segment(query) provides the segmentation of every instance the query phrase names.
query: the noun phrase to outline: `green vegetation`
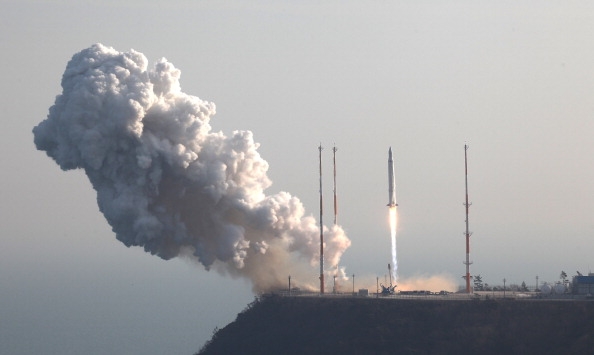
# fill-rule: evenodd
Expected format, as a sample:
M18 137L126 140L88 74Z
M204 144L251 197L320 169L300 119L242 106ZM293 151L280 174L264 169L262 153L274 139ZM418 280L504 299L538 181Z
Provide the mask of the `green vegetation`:
M223 354L457 354L588 354L594 349L594 302L582 301L533 301L491 300L483 301L405 300L362 298L333 298L264 296L255 300L230 324L214 333L212 338L198 354L202 355Z

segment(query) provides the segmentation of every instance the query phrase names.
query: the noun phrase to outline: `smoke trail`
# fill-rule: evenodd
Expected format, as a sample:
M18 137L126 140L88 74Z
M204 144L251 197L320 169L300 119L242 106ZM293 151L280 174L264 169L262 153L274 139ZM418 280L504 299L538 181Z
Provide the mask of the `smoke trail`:
M391 235L391 241L392 249L391 247L392 257L392 266L393 264L392 273L392 277L394 281L394 284L396 284L397 278L397 271L398 267L397 258L396 231L397 233L397 208L398 207L394 206L389 208L390 227Z
M49 110L48 117L33 129L36 148L44 151L64 170L83 168L96 191L99 207L118 239L127 246L141 246L148 252L165 259L186 255L198 261L208 270L213 267L225 274L249 278L256 292L269 290L285 284L286 277L305 260L316 266L319 256L319 228L311 215L307 215L299 199L285 192L267 196L264 192L272 183L267 177L268 163L259 156L251 131L236 131L229 135L211 131L210 120L215 113L215 105L182 92L179 81L180 71L163 58L149 69L145 55L133 50L123 53L97 43L74 55L67 66L61 81L63 91ZM335 226L324 231L327 246L325 253L328 265L337 265L344 251L351 245L341 226Z

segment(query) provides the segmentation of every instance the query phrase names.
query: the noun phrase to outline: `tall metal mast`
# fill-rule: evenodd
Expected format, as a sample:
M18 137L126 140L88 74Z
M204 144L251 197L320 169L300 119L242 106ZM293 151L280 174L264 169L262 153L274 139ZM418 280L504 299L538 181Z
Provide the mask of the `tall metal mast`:
M471 293L470 281L471 277L470 274L469 267L472 263L469 258L470 250L470 237L472 234L469 230L469 209L470 205L468 197L468 179L467 156L467 151L469 147L466 143L464 147L465 153L465 202L464 204L466 212L466 221L465 219L466 229L465 233L466 239L466 260L464 263L466 266L466 273L463 277L466 282L466 293Z
M323 244L324 244L323 239L323 209L322 186L322 164L321 153L323 149L320 142L319 151L319 171L320 179L319 183L320 187L319 193L320 197L320 278L320 293L324 295L324 260L323 253L324 249Z
M334 184L333 192L334 194L334 225L338 224L337 223L337 198L336 177L336 153L338 149L334 145L333 150L333 173L334 180L333 178Z

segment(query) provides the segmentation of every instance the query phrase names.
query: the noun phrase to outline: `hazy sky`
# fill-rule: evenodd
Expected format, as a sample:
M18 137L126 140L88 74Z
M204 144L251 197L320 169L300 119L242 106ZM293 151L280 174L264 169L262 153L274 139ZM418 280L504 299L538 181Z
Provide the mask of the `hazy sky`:
M393 147L399 208L398 245L399 276L403 278L439 275L464 283L464 143L469 143L469 178L472 275L480 274L489 284L514 283L557 280L562 269L571 275L593 271L594 201L594 119L594 4L590 1L323 1L130 1L3 1L0 5L0 45L4 70L0 87L3 126L2 157L0 280L0 354L190 354L199 350L215 328L224 326L254 298L247 281L228 279L183 260L165 261L118 242L97 206L96 194L82 171L64 172L33 144L32 128L45 118L58 93L62 74L71 56L98 41L119 51L138 50L146 55L151 65L164 56L181 70L181 90L217 104L217 113L211 122L215 131L251 130L270 166L271 192L287 191L299 197L316 219L318 214L318 144L323 143L325 221L331 222L331 147L337 145L339 220L353 244L341 260L349 275L355 274L360 287L375 284L375 276L383 277L390 258L387 218L387 150ZM312 283L317 279L317 268L312 267Z

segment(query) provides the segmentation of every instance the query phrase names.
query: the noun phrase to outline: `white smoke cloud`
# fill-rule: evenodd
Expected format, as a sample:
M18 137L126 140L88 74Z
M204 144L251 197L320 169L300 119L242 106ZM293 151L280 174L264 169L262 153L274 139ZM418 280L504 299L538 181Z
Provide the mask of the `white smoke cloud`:
M119 52L112 48L97 44L74 55L67 66L62 79L63 91L49 110L49 116L33 129L36 148L44 151L64 170L83 168L97 193L98 206L119 240L127 246L142 246L146 251L165 259L183 255L197 260L207 269L214 267L222 273L249 278L255 291L261 292L284 285L287 276L304 261L315 266L319 258L319 228L311 215L307 215L299 199L285 192L268 196L264 192L272 183L267 176L268 164L258 153L251 131L235 131L230 135L212 131L209 122L215 111L215 105L182 92L179 82L180 71L164 58L148 69L146 56L136 51ZM351 243L340 226L324 230L326 264L335 266Z

